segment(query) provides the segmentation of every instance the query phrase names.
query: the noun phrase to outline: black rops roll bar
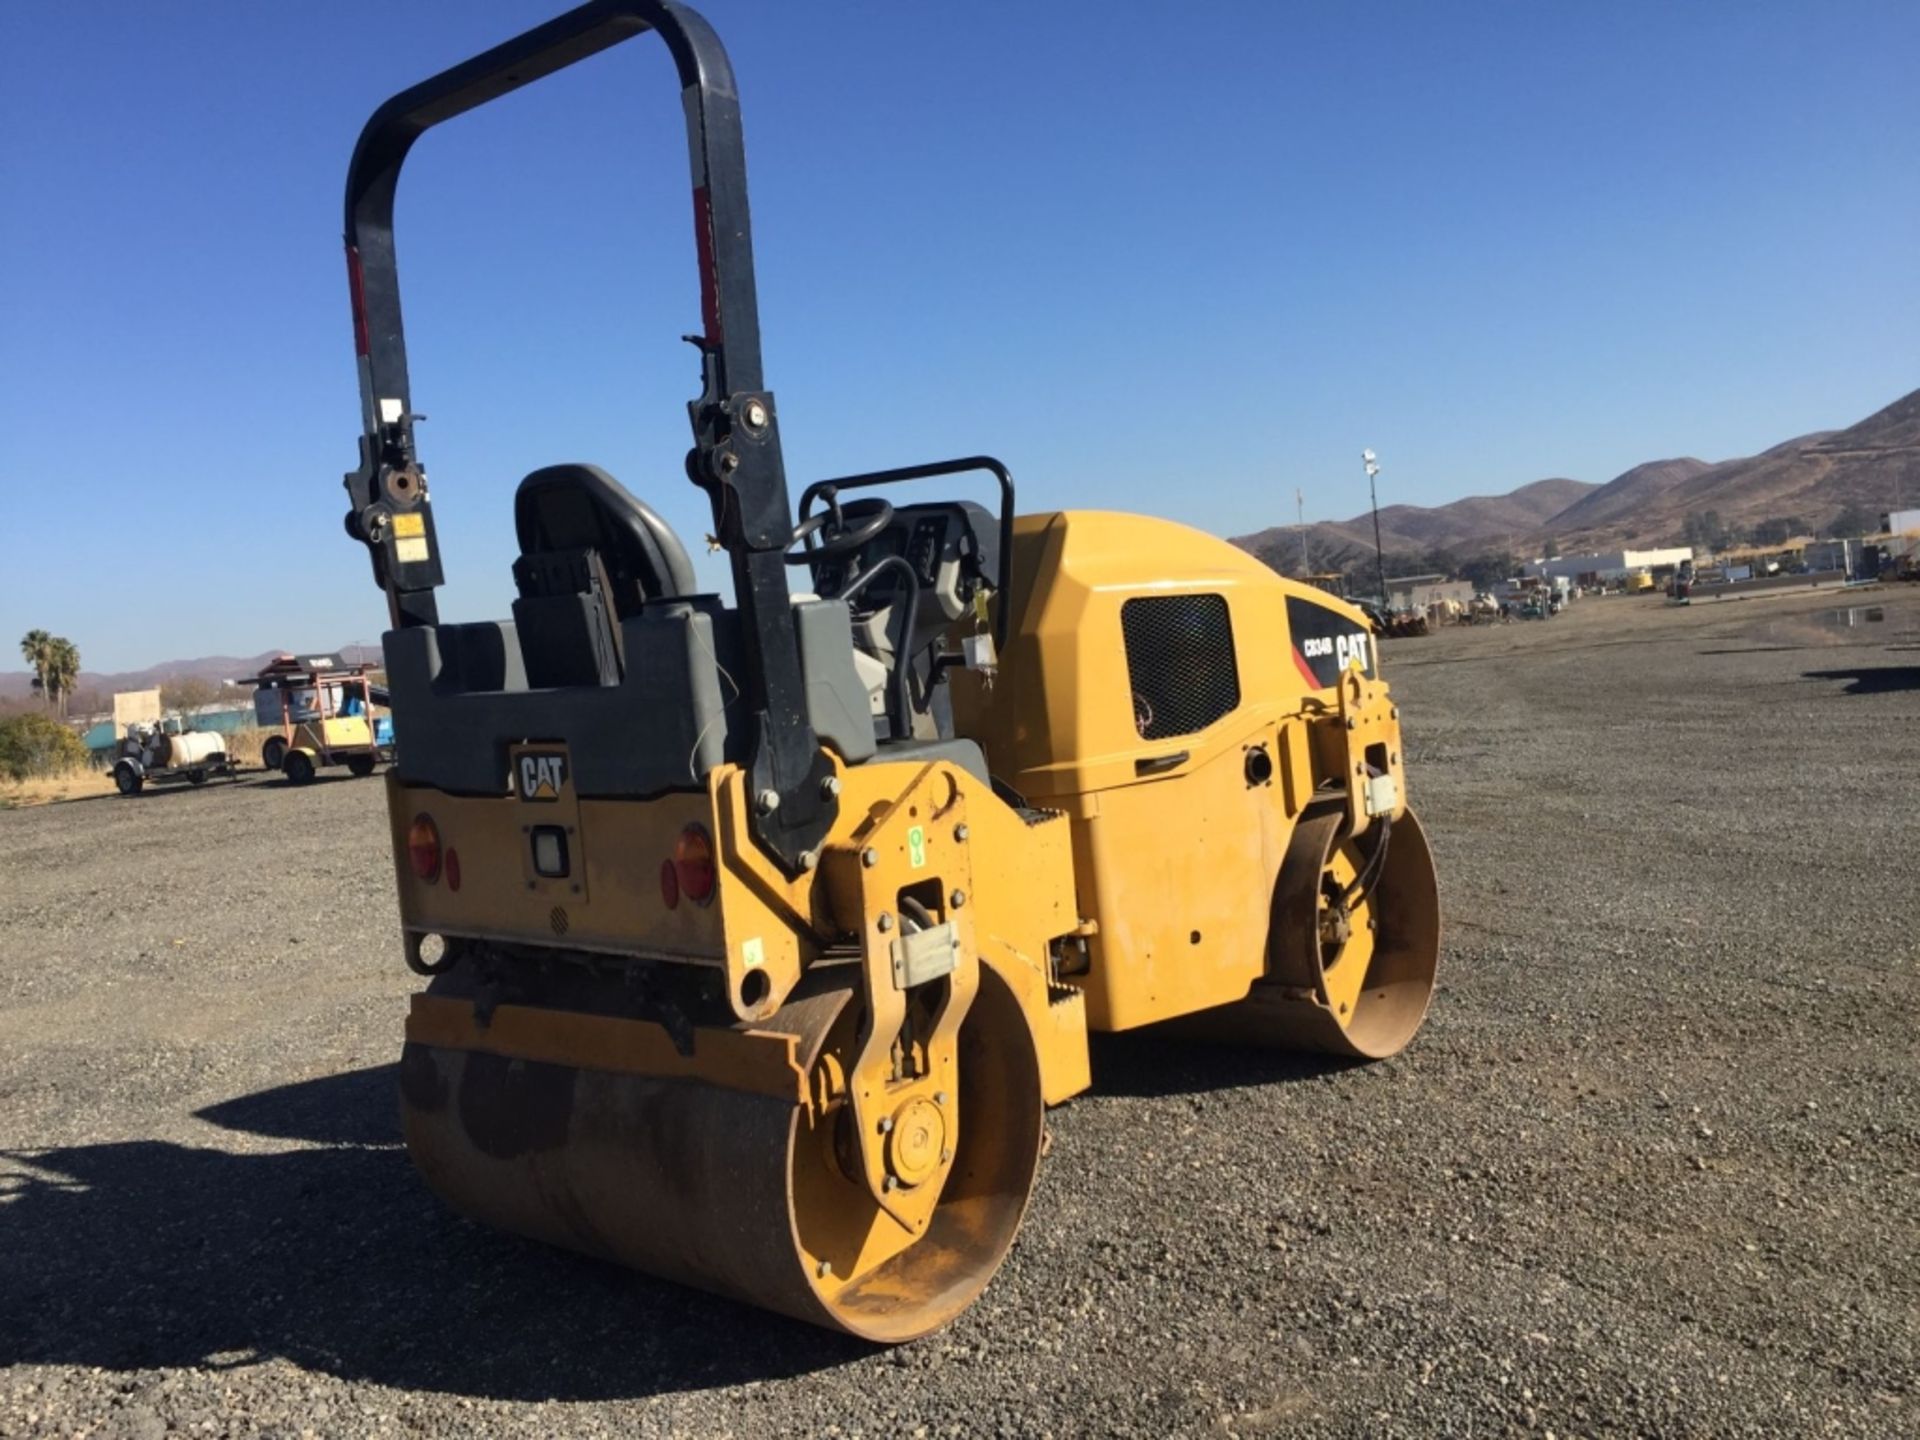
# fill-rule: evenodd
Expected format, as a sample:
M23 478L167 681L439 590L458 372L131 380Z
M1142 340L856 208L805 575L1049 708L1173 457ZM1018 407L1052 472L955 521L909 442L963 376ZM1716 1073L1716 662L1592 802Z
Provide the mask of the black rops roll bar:
M856 489L975 471L990 472L997 480L1002 493L999 517L998 600L995 616L995 641L998 652L1005 654L1012 601L1011 584L1015 496L1014 483L1006 466L991 456L973 456L817 481L809 485L803 493L799 508L800 522L808 520L815 500L831 491Z
M352 501L346 529L368 546L396 628L438 623L434 590L443 580L425 476L416 455L393 233L394 196L401 168L414 141L433 126L651 29L663 38L678 69L688 135L701 297L702 334L690 337L702 354L703 393L688 405L695 440L686 462L688 477L710 495L717 538L728 552L747 646L741 697L750 719L748 771L753 832L759 843L793 872L814 858L838 811L826 783L833 772L810 724L782 557L793 532L773 398L763 383L739 104L729 60L704 18L676 0L595 0L392 97L369 118L353 154L346 191L345 234L363 407L360 469L345 479Z

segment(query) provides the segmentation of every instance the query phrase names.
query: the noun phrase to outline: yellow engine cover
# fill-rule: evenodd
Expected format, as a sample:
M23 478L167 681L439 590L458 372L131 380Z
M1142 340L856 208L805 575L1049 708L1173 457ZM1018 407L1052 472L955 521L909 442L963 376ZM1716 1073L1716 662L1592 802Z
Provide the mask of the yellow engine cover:
M984 745L992 769L1033 805L1063 810L1071 817L1077 898L1092 963L1084 985L1091 1025L1122 1030L1241 999L1265 972L1274 883L1295 825L1310 801L1345 805L1357 832L1376 814L1399 815L1406 804L1398 718L1379 679L1373 640L1363 612L1315 588L1285 580L1255 558L1216 537L1170 522L1101 511L1023 516L1015 529L1010 635L996 673L954 672L955 727Z

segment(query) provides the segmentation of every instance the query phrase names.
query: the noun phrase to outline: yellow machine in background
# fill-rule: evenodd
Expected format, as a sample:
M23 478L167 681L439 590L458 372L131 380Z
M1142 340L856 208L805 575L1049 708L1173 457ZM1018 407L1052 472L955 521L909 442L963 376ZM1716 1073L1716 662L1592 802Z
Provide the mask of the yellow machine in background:
M384 641L392 711L406 738L387 782L406 959L432 982L412 1001L400 1074L407 1146L422 1175L454 1207L491 1223L882 1342L925 1335L975 1300L1015 1239L1041 1159L1044 1111L1094 1084L1088 1033L1171 1022L1222 1038L1381 1059L1403 1048L1420 1024L1433 986L1440 922L1432 856L1406 798L1401 723L1360 610L1275 573L1225 542L1167 522L1090 511L1017 516L1007 468L983 456L817 482L790 508L772 394L761 386L737 102L724 51L700 18L668 0L600 0L394 98L369 121L350 174L346 217L366 427L347 528L368 546L394 622ZM408 144L427 127L647 28L661 31L678 66L690 133L704 328L689 477L708 491L733 574L733 601L698 593L684 546L660 517L596 467L560 464L528 475L516 493L513 619L443 623L429 488L415 450L391 240L391 200ZM965 472L992 476L1001 505L846 497Z
M392 722L374 709L387 703L385 687L374 683L366 664L344 663L334 656L281 654L243 682L254 684L256 719L272 731L262 746L262 766L282 772L291 784L311 783L320 767L344 764L355 777L371 776L380 762L393 758Z

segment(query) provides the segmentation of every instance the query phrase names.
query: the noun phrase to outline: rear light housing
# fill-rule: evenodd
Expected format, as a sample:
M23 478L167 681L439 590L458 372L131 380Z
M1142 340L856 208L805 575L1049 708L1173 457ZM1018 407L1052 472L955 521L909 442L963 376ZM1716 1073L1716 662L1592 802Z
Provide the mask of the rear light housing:
M438 880L442 867L442 852L439 832L431 816L423 812L415 817L409 828L407 842L410 866L416 877L428 884Z
M564 879L570 874L570 857L566 829L558 825L543 825L533 827L530 833L531 857L535 873L545 879Z
M705 827L697 823L689 823L676 839L672 864L679 894L696 905L704 907L711 903L717 884L717 875L712 841Z

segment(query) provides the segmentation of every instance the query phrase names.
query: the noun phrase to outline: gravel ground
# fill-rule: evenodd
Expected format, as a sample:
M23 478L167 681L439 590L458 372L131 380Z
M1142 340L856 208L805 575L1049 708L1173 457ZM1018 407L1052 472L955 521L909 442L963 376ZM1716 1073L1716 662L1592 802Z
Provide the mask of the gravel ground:
M299 793L264 781L0 813L0 1436L496 1434L927 1435L1913 1434L1920 1430L1920 1072L1915 881L1920 844L1920 586L1869 598L1885 618L1840 628L1830 593L1674 610L1641 598L1582 602L1563 618L1388 643L1385 663L1408 716L1412 789L1435 840L1449 915L1443 985L1424 1035L1397 1061L1359 1069L1126 1036L1096 1042L1096 1091L1053 1114L1054 1143L1020 1245L980 1305L942 1335L889 1353L452 1220L414 1180L397 1140L390 1069L410 980L399 961L378 785L342 778Z

